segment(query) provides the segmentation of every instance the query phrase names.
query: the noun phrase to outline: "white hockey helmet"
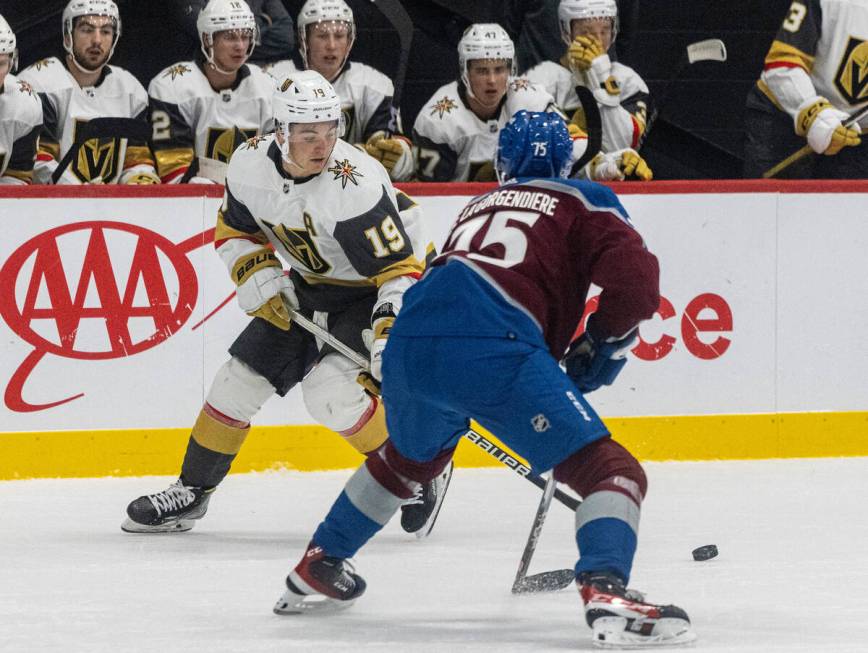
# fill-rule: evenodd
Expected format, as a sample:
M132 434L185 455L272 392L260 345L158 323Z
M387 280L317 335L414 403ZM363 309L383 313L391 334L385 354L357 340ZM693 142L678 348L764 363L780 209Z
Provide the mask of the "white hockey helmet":
M75 19L84 16L105 16L111 18L114 26L114 35L111 49L106 62L110 60L121 34L121 20L117 4L112 0L70 0L62 13L62 28L64 49L71 57L76 66L83 70L75 58L73 50L73 40L72 35Z
M196 23L200 41L200 47L207 61L219 72L228 73L218 68L213 59L213 51L214 35L220 32L233 30L248 31L251 37L246 56L251 55L258 39L258 30L254 16L245 0L209 0L199 13Z
M307 45L307 29L309 25L321 23L345 23L348 30L348 44L347 53L340 67L341 70L345 64L355 39L355 28L353 12L344 0L307 0L300 10L297 19L297 27L300 53L304 62L305 68L309 67Z
M11 54L11 62L10 71L14 72L17 66L17 62L18 56L16 38L15 34L8 23L2 15L0 15L0 54Z
M276 80L275 90L272 99L273 114L276 131L281 132L283 136L283 143L280 147L283 158L289 163L295 163L291 160L289 149L291 125L301 123L335 122L337 137L343 136L344 118L339 97L330 83L319 72L307 70L293 73L291 77Z
M558 17L562 39L569 46L572 42L571 24L573 20L598 19L611 19L612 25L612 42L614 43L618 29L618 8L615 0L560 0L558 8Z
M470 89L468 74L468 62L473 60L502 59L509 61L511 75L515 75L515 47L506 30L497 23L476 23L467 28L458 44L459 64L461 79L468 90Z

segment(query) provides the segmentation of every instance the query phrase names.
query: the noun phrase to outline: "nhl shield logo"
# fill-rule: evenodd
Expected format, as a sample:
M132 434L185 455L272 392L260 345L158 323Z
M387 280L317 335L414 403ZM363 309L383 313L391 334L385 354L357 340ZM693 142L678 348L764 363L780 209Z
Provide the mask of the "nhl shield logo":
M548 419L544 414L540 413L531 419L531 423L534 429L537 433L541 433L546 431L551 427L550 423Z

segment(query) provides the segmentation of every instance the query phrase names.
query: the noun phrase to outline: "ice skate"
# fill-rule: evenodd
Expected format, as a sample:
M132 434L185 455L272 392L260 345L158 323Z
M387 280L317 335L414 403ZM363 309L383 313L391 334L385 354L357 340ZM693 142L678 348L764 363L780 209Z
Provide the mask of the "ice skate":
M696 639L686 612L680 608L672 605L657 605L645 602L641 595L625 588L623 583L617 577L604 573L589 573L581 575L577 582L584 603L587 623L593 629L593 644L600 648L623 649L635 649L689 644Z
M327 556L321 548L311 543L299 563L286 579L287 589L274 606L273 611L279 615L322 613L339 611L350 607L365 591L367 583L355 572L351 563L345 559Z
M155 494L142 496L130 503L127 509L128 517L121 526L123 531L133 533L154 533L183 532L192 529L196 521L205 515L213 488L206 490L200 487L186 486L180 479L165 490Z
M417 538L427 537L433 529L452 476L453 468L453 463L451 460L441 473L428 483L419 487L413 497L401 507L401 526L407 533L415 533Z

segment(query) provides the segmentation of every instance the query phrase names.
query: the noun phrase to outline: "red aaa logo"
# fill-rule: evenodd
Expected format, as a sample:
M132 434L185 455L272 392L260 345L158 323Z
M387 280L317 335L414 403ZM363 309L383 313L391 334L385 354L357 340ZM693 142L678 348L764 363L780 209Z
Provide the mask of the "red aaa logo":
M26 412L46 409L79 398L81 394L47 404L32 405L22 398L23 383L46 353L77 359L107 359L131 356L155 346L177 332L189 318L196 304L198 289L197 276L186 254L205 242L206 234L200 234L178 245L157 233L136 225L106 221L94 221L65 225L40 234L25 243L9 257L0 272L0 315L21 338L34 346L34 350L22 363L11 379L5 393L5 403L11 410ZM134 244L126 280L118 279L118 271L113 264L107 234L117 237L118 233ZM105 349L79 346L80 326L87 319L95 319L105 330ZM142 337L135 337L129 327L132 318L150 318L154 329ZM79 243L83 234L87 240L83 251L60 245L74 232ZM73 289L67 276L76 265L70 261L80 257L80 273ZM56 331L57 338L40 335ZM22 273L30 269L29 279ZM53 324L56 329L44 328Z

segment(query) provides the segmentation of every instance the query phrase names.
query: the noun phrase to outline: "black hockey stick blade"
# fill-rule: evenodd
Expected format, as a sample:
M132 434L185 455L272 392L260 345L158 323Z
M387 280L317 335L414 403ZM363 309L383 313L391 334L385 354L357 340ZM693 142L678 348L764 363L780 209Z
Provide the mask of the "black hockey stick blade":
M551 571L543 572L525 577L520 579L516 579L511 590L513 594L521 594L558 591L567 587L575 581L575 573L573 569L561 569Z
M399 0L371 0L396 31L399 39L400 49L397 68L393 78L394 91L392 99L391 114L387 137L392 134L401 132L398 116L398 111L400 107L412 40L414 27L411 18Z
M600 112L597 102L590 90L583 86L576 86L575 91L581 103L584 113L588 140L587 147L583 155L572 166L569 177L574 178L589 161L601 150L602 140L602 124Z

